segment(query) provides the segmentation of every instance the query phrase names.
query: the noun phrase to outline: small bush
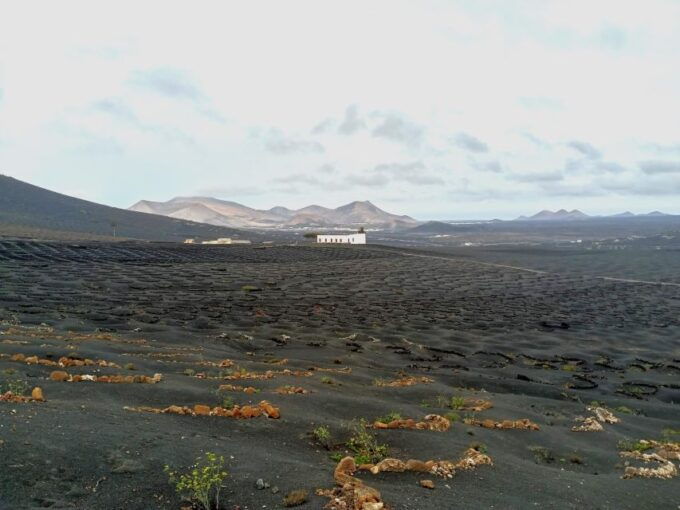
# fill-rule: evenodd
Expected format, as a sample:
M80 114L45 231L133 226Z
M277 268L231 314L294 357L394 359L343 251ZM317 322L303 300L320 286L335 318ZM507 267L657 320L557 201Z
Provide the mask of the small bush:
M396 420L401 420L403 416L399 413L394 411L392 411L381 417L376 418L376 422L377 421L384 423L389 423Z
M584 460L578 455L577 454L573 454L568 457L569 462L573 464L583 465L584 464Z
M326 426L322 425L313 429L312 434L317 443L318 443L326 449L330 449L332 436L330 429Z
M367 428L366 420L362 419L351 424L352 434L346 444L347 448L354 454L355 460L358 464L367 463L377 463L388 455L388 446L379 444L375 435Z
M342 453L338 452L336 452L329 455L329 458L335 462L340 462L340 460L344 457Z
M133 363L128 363L124 365L124 368L127 370L133 371L137 369Z
M529 446L528 448L534 455L536 463L552 463L556 460L551 450L545 447L539 446Z
M190 377L195 375L195 370L191 369L192 368L188 368L184 370L183 373L186 376L190 376Z
M251 285L245 285L241 287L241 290L245 292L250 292L259 291L260 289L259 287Z
M235 406L235 402L233 398L230 396L225 396L222 401L221 406L222 407L226 409L231 409Z
M465 405L465 397L455 396L453 398L452 396L449 405L453 410L460 410L464 409Z
M283 503L285 507L292 507L299 506L307 502L308 497L308 493L305 489L300 489L289 492L284 498Z
M166 465L164 471L168 474L170 483L174 485L177 493L187 496L191 500L197 502L206 510L219 509L219 496L222 482L229 475L224 469L224 458L208 451L203 458L199 457L187 473L180 473L172 471L170 467Z
M450 412L444 415L444 417L448 419L451 423L455 423L460 421L460 415L456 412Z
M335 383L332 378L328 377L329 376L325 376L321 378L321 382L324 384L328 384L331 385L335 384Z

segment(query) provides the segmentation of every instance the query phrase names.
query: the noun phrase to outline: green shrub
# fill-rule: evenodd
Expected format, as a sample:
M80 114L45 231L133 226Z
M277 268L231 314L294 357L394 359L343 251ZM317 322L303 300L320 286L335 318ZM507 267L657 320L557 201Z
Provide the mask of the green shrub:
M322 425L313 429L312 434L317 443L318 443L326 449L330 449L332 436L330 429L326 426Z
M352 434L346 444L347 448L353 453L357 464L368 463L377 463L388 455L388 446L379 444L375 435L367 427L366 420L362 419L351 424Z
M444 415L444 417L448 419L451 423L455 423L461 420L459 413L455 412L450 412Z
M375 422L376 421L378 421L384 423L389 423L396 420L401 420L403 416L399 413L394 411L392 411L381 417L376 418Z
M460 410L464 409L465 405L465 397L455 396L453 398L452 396L449 405L453 410Z
M219 509L219 496L222 482L229 475L224 469L224 458L208 451L203 457L197 458L196 463L191 467L187 473L180 473L172 471L170 467L166 465L164 471L168 474L170 483L174 485L177 493L187 496L191 500L197 502L206 510Z

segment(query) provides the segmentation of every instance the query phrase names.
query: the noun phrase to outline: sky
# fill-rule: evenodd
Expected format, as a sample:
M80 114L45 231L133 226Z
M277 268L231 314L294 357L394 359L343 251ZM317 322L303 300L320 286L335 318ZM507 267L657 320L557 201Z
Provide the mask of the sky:
M124 208L142 199L164 201L176 196L201 195L236 201L259 209L279 205L295 208L313 204L335 207L354 200L369 200L388 211L424 219L471 219L510 218L544 209L577 208L589 214L660 211L680 214L680 0L371 0L127 2L0 0L0 173L69 195Z

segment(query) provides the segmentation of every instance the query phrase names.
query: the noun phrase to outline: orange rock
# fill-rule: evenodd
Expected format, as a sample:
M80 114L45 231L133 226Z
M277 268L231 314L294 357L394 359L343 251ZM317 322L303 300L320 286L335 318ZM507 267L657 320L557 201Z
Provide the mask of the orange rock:
M421 472L430 472L432 466L427 464L427 463L419 460L411 459L406 462L405 469L406 471Z
M19 353L11 356L10 359L12 361L24 361L25 359L25 355L20 353Z
M67 372L61 371L53 371L50 375L50 379L54 381L66 381L69 379L69 375Z
M24 359L25 363L30 364L37 364L39 360L37 356L31 356Z
M343 458L338 464L335 469L334 474L334 479L338 485L343 485L353 480L352 476L356 470L356 466L354 458L349 456Z
M185 414L184 409L183 407L174 405L172 405L162 410L163 413L176 414Z
M421 487L429 489L434 489L435 487L434 481L427 479L424 480L420 480L419 484L420 484Z
M208 406L199 404L194 405L194 413L199 416L209 416L212 409Z
M265 414L270 418L274 419L278 419L280 417L280 413L278 409L274 407L266 401L262 401L261 403L260 401L260 407Z
M246 405L247 406L243 406L240 410L240 416L243 418L248 419L254 416L254 409L252 406Z
M34 401L36 401L41 402L45 400L44 397L42 389L39 387L34 387L32 391L31 396Z

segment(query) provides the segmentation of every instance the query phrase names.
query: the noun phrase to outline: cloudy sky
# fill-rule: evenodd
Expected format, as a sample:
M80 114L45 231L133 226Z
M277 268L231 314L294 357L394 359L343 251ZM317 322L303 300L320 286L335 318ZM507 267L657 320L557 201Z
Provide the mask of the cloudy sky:
M166 200L177 195L211 195L257 207L322 205L335 207L352 200L369 200L390 211L423 219L508 218L546 208L578 208L594 214L659 210L680 213L680 0L441 0L401 1L397 0L161 2L43 2L0 0L0 172L50 189L123 208L141 199Z

